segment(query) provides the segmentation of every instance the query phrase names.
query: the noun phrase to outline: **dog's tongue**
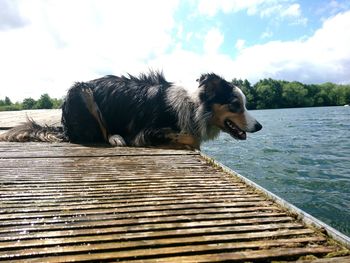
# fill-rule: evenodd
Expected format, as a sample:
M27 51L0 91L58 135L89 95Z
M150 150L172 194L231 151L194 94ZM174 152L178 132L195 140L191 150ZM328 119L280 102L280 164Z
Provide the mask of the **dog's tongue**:
M244 140L246 140L247 136L246 137L246 132L240 131L239 131L237 137L239 137L239 139Z
M246 132L245 132L241 130L237 127L230 121L228 119L225 123L227 131L230 135L236 139L242 140L246 140L247 137Z

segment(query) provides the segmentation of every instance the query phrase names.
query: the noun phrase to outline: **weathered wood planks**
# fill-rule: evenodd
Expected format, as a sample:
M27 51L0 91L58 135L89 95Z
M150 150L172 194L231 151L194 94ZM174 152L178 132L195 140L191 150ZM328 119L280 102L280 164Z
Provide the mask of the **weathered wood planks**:
M211 165L196 152L153 149L87 147L67 144L23 143L0 143L0 260L35 262L107 261L168 262L242 261L294 260L309 254L320 257L341 249L339 245L329 243L327 237L297 221L285 211L234 177Z

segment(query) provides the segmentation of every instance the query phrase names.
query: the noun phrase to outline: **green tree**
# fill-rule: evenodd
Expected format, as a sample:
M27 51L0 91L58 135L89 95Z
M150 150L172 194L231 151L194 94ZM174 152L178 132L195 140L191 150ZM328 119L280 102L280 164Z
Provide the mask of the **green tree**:
M30 98L25 98L22 103L22 108L25 109L33 109L36 103L36 101L34 99Z
M6 96L4 102L5 105L11 105L12 103L9 97Z
M313 84L309 84L311 85L304 85L304 87L308 90L307 101L307 105L304 105L308 107L314 106L317 106L317 95L319 91L320 90L319 85Z
M281 101L281 82L276 80L270 79L264 79L255 84L255 88L256 96L255 95L256 101L256 109L276 108L280 107Z
M344 105L347 104L349 105L350 103L350 85L344 85L345 92L344 93L344 101L345 101Z
M63 99L59 99L53 98L52 101L54 110L55 109L61 108L61 107L63 103Z
M243 86L243 81L240 79L238 79L234 78L231 82L232 84L240 88Z
M339 106L343 105L348 104L349 100L348 99L350 94L349 85L348 87L344 85L338 85L333 89L331 91L331 98L332 98L335 105Z
M334 83L327 82L320 85L317 86L319 86L319 90L317 94L315 96L316 101L315 102L316 105L314 106L331 106L336 105L335 102L335 98L333 97L334 95L332 91L336 86Z
M241 88L244 93L245 93L246 97L247 105L246 105L248 109L256 109L257 105L256 104L256 93L255 89L254 89L249 81L245 79Z
M37 109L52 109L53 105L53 103L51 99L47 93L46 93L42 95L41 95L40 99L37 101L36 106Z
M282 87L282 92L283 106L286 107L302 107L308 104L307 98L308 92L308 91L302 83L298 82L287 82L289 83L285 83Z

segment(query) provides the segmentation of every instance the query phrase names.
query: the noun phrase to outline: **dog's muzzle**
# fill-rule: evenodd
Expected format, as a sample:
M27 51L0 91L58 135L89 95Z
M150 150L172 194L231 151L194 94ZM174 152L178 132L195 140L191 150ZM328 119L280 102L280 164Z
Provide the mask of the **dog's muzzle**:
M231 121L227 119L227 120L224 121L225 129L224 131L228 133L234 138L240 140L246 140L247 136L245 131L242 130L236 125Z
M244 130L239 127L235 123L228 119L227 118L224 122L224 132L226 132L230 134L233 138L240 140L246 140L247 136L246 132L252 133L256 132L262 129L262 125L259 122L255 121L248 126Z

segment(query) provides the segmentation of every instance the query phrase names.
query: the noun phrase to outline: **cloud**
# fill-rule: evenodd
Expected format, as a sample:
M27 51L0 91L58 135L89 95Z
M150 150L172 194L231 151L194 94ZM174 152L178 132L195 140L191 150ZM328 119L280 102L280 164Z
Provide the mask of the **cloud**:
M268 2L271 0L253 0L249 1L243 0L218 0L214 1L208 0L200 0L198 4L198 9L201 14L212 16L216 15L219 11L221 11L225 13L236 12L244 10L246 10L248 14L255 14L257 11L258 7L262 5L264 2Z
M286 9L281 12L281 16L297 17L301 16L301 14L300 5L298 4L293 4L291 5Z
M281 3L271 3L270 5L266 6L260 10L260 16L263 17L270 17L275 14L278 14L279 17L299 17L301 16L301 12L300 5L296 3L293 4L280 2Z
M88 80L106 74L118 74L130 71L137 73L147 68L146 61L152 57L162 56L172 44L172 37L171 32L175 25L173 15L179 1L164 1L160 0L144 1L91 1L87 0L81 1L27 1L13 2L18 3L13 9L19 11L13 14L13 20L20 14L22 20L29 21L26 25L12 30L0 31L0 67L3 85L0 89L0 98L7 96L14 100L19 100L29 96L37 98L46 91L52 96L61 97L74 81Z
M207 53L213 54L217 53L224 40L224 37L222 33L216 28L213 28L209 30L204 39L204 51Z
M227 78L229 80L233 78L235 73L233 69L235 64L231 57L227 55L219 53L206 53L202 54L178 48L163 56L152 59L147 63L153 68L162 68L166 74L166 77L171 81L183 86L192 91L198 87L196 80L202 73L209 72L215 72L220 75Z
M212 17L218 14L220 11L224 13L235 13L241 11L246 11L248 15L258 15L262 18L271 18L280 19L289 19L287 20L295 19L294 24L306 24L307 19L303 17L301 12L300 5L291 0L249 0L251 1L243 0L218 0L214 1L208 0L200 0L198 3L198 10L200 14L205 15Z
M307 18L302 16L302 13L299 4L292 4L284 10L280 12L281 17L287 17L291 19L293 19L292 20L291 24L295 24L296 25L300 24L302 25L306 25L308 20Z
M245 40L241 39L238 39L236 42L235 46L238 50L242 50L245 44Z
M328 15L326 16L332 15L332 16L340 12L342 12L348 10L350 7L350 1L344 1L330 0L324 5L322 5L315 10L315 13L319 14Z
M2 0L0 3L0 30L6 30L21 27L25 25L27 21L24 20L21 16L17 7L16 2L9 0Z
M306 39L293 41L272 41L262 45L256 45L248 47L242 50L235 61L239 74L251 80L256 80L269 77L290 80L296 80L309 83L318 83L328 81L350 83L349 67L350 63L350 33L350 11L340 14L325 21L320 29L316 31L314 35Z
M273 36L273 32L270 30L268 29L262 33L260 37L261 38L263 39L270 38Z
M266 8L262 8L260 12L260 17L264 18L268 18L279 21L284 20L285 20L290 23L288 24L297 25L306 25L308 20L307 19L307 18L302 15L302 10L301 12L300 4L294 3L284 2L280 2L278 3L270 3L272 4L264 7Z

